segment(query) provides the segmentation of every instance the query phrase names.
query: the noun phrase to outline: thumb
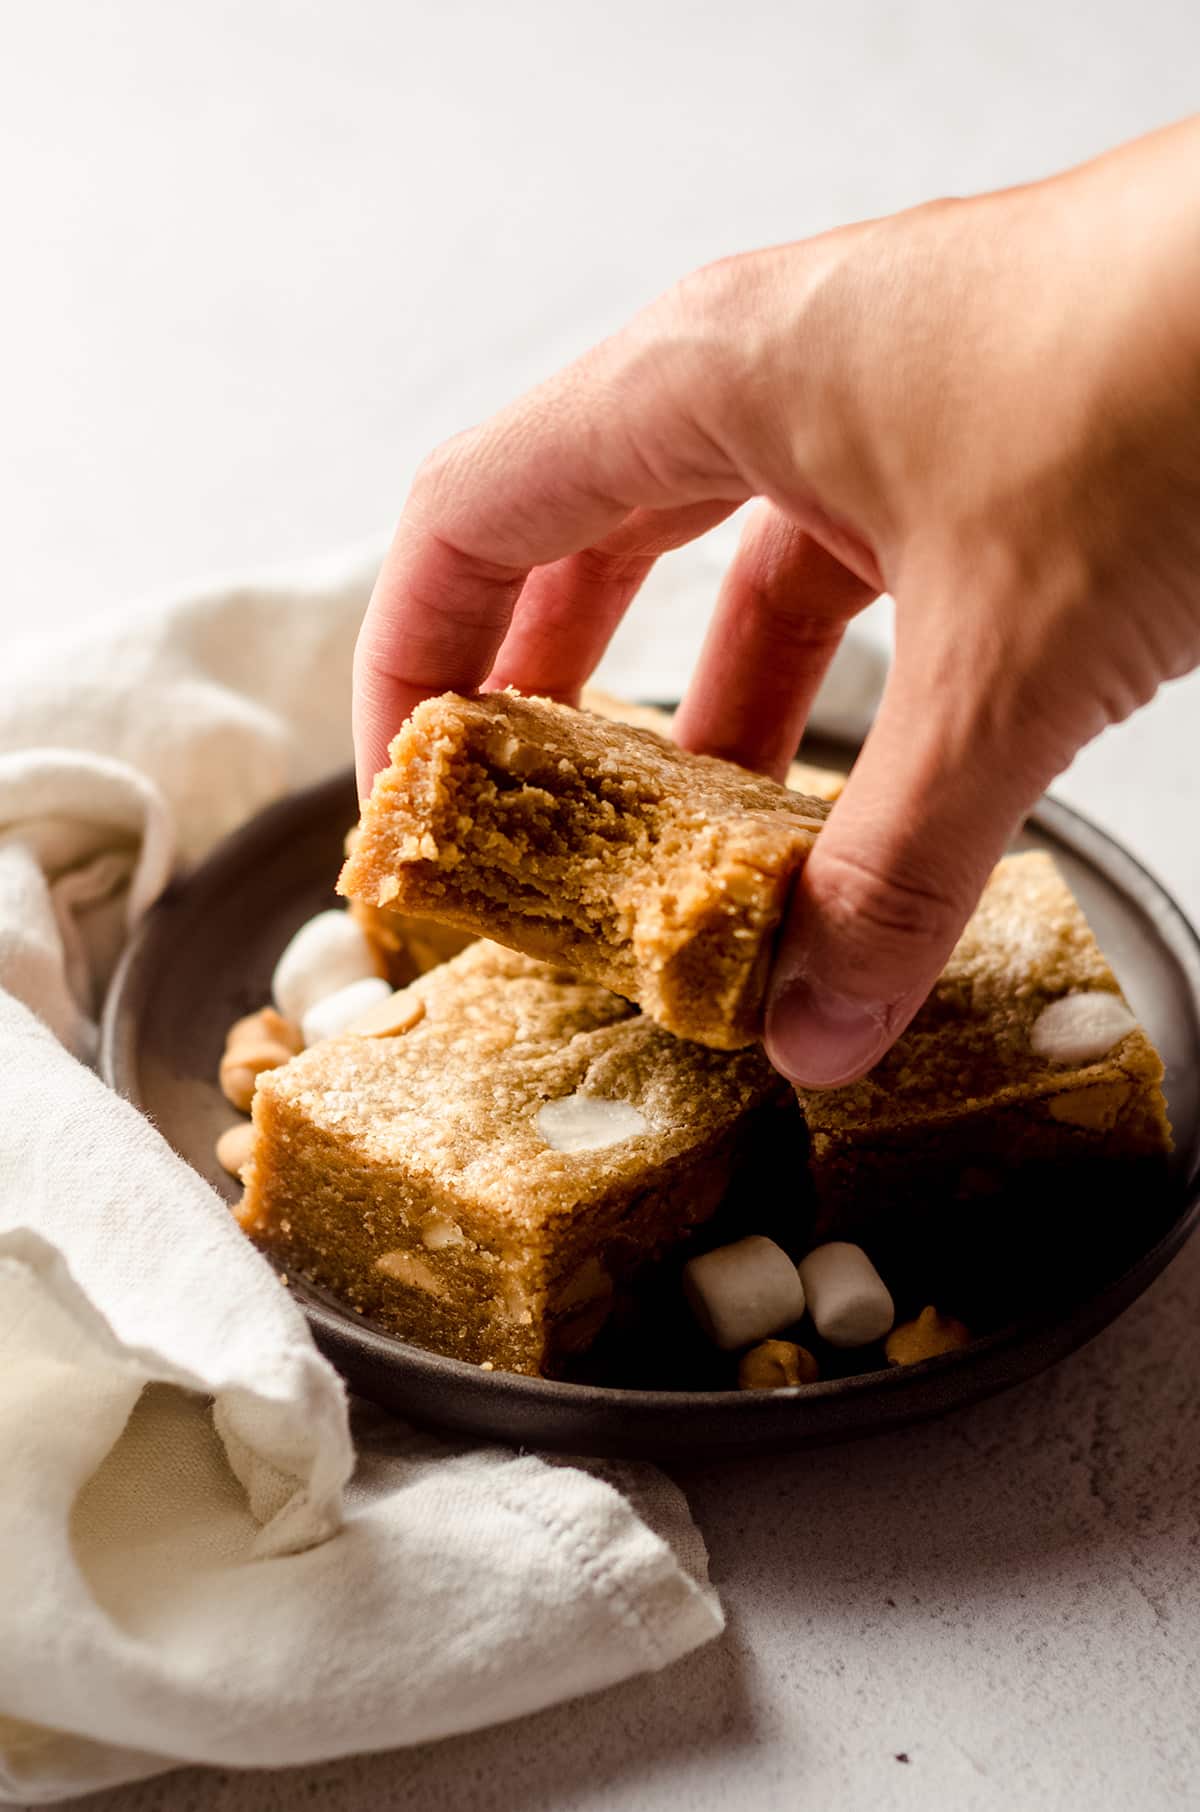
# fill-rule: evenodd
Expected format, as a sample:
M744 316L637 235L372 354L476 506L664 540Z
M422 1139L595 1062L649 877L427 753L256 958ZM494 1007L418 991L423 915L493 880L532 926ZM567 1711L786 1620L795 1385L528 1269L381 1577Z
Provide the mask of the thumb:
M796 1085L820 1088L851 1082L867 1072L899 1036L931 990L1005 846L1058 764L1043 773L1034 759L1037 737L1011 739L1026 750L1024 760L1014 758L1009 739L999 735L995 693L955 655L940 663L925 652L916 663L897 657L875 725L798 881L772 972L764 1040L771 1062Z

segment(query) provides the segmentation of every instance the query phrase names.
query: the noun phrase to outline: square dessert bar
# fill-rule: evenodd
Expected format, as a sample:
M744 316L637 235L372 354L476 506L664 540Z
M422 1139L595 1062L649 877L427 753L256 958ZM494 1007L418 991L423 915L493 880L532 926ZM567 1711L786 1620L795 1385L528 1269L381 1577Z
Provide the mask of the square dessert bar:
M382 958L388 978L399 988L452 956L473 940L475 933L424 917L416 917L393 906L375 904L361 895L350 899L350 911ZM597 717L653 731L665 738L670 737L671 715L658 707L630 703L593 688L584 689L583 708ZM839 771L797 761L789 767L786 783L789 791L832 803L844 788L846 775ZM352 856L360 834L357 826L348 834L345 855Z
M377 952L393 987L404 986L421 974L449 959L473 940L475 933L426 918L415 917L391 906L379 906L360 896L350 899L350 911ZM647 729L669 738L671 727L670 713L657 707L630 703L593 688L584 689L583 709L608 720ZM832 803L844 788L845 775L839 771L797 761L790 766L786 783L789 790ZM351 856L360 836L357 825L348 833L344 854Z
M589 713L507 692L474 699L448 694L420 705L391 745L391 765L375 781L357 843L338 885L351 898L448 923L571 968L634 1002L669 1031L718 1049L739 1049L758 1036L772 944L793 880L828 812L827 804L718 759L688 754L652 730L605 721Z
M403 1031L390 1036L341 1035L313 1046L287 1065L260 1077L254 1100L255 1145L240 1218L247 1231L301 1273L405 1339L466 1360L527 1373L553 1372L592 1341L634 1274L712 1215L768 1128L804 1138L799 1109L757 1048L727 1055L677 1041L616 996L577 977L481 940L404 991Z
M1160 1177L1172 1142L1161 1088L1164 1066L1144 1030L1137 1024L1079 906L1048 855L1034 851L1001 861L934 991L899 1040L865 1079L830 1091L799 1091L809 1131L819 1230L887 1243L891 1232L902 1242L949 1203L955 1211L942 1225L970 1226L962 1204L994 1197L1015 1247L1018 1216L1048 1229L1099 1217L1106 1192L1118 1187L1127 1208L1133 1180Z

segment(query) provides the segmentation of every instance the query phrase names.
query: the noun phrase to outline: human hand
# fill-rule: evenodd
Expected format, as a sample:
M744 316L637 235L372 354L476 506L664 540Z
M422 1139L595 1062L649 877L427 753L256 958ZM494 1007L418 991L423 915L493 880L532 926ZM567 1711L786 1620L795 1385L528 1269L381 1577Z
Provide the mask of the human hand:
M403 716L426 694L505 684L574 701L653 561L759 497L722 588L697 668L674 724L678 741L781 776L847 621L884 588L896 597L896 655L879 713L845 790L799 880L771 979L766 1049L782 1072L810 1087L848 1082L871 1068L925 999L1015 826L1082 745L1200 659L1200 120L1148 138L1051 181L966 201L946 202L727 261L687 278L616 335L496 417L441 447L418 472L364 623L356 660L356 749L364 792Z

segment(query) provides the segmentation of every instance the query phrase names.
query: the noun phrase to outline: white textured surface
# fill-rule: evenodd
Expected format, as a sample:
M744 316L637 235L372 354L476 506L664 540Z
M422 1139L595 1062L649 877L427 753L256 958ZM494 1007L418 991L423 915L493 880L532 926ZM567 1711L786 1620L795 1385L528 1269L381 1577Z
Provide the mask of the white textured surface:
M106 981L126 920L158 895L180 853L310 776L335 767L344 733L352 647L370 583L360 567L333 583L227 591L42 644L0 698L0 1799L67 1796L156 1773L155 1758L260 1769L433 1740L541 1709L670 1662L721 1632L725 1620L697 1565L701 1540L680 1493L653 1467L604 1468L604 1478L493 1446L438 1453L403 1424L358 1405L352 1441L341 1381L314 1349L305 1319L218 1198L138 1114L62 1048L90 1048L88 1009ZM393 1251L387 1269L425 1276L421 1261ZM360 938L344 911L326 918ZM44 747L69 734L76 748Z
M93 614L196 573L321 551L388 523L421 451L604 331L689 265L721 252L951 190L1019 179L1194 108L1200 15L1189 0L1126 1L811 5L799 0L734 9L641 0L504 6L211 0L203 7L51 0L8 20L0 69L0 205L9 257L0 300L0 487L5 526L0 632ZM700 1468L685 1480L709 1543L732 1627L683 1669L514 1726L434 1748L278 1776L183 1775L87 1801L98 1812L274 1812L279 1809L572 1812L767 1812L1184 1807L1200 1800L1197 1735L1200 1244L1085 1353L1007 1398L902 1438L753 1467ZM1061 790L1123 838L1200 914L1196 725L1200 681L1188 680L1084 754ZM678 673L680 655L645 608L623 637L620 672Z

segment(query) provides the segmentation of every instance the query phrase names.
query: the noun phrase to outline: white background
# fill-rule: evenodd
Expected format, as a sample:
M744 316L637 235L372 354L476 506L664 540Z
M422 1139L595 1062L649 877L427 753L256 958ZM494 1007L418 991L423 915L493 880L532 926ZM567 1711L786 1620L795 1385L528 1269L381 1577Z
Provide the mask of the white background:
M700 3L300 0L8 0L0 40L0 503L4 557L0 628L6 635L117 610L133 597L211 573L316 554L387 530L421 452L587 344L692 265L716 255L945 193L1023 180L1197 107L1200 14L1193 0ZM1189 1681L1200 1663L1194 1559L1200 1263L1186 1256L1131 1315L1058 1373L968 1417L849 1452L694 1476L688 1482L732 1619L725 1642L658 1680L439 1749L249 1782L193 1774L88 1802L99 1808L449 1807L743 1808L1188 1806L1200 1800ZM1084 755L1063 789L1123 836L1200 912L1195 720L1200 683L1193 678ZM646 609L625 646L654 634Z

